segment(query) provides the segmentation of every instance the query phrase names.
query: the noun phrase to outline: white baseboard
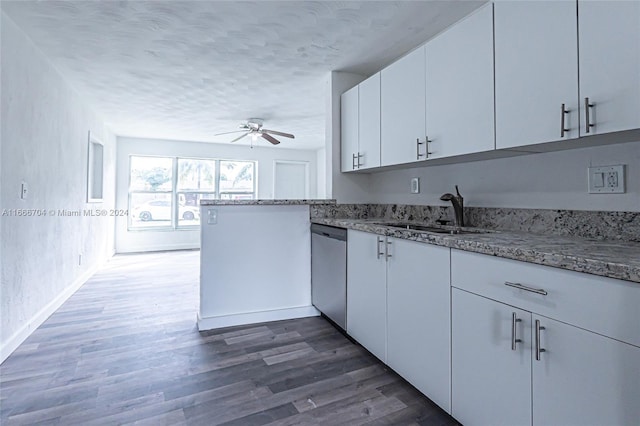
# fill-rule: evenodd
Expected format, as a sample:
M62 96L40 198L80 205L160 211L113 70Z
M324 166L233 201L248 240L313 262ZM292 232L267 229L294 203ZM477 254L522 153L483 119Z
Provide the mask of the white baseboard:
M228 315L201 318L198 313L198 327L200 331L233 326L275 321L315 316L319 316L320 312L314 306L309 306L256 312Z
M193 250L200 249L200 244L194 244L189 243L185 244L180 244L158 245L141 245L137 246L117 247L115 253L118 254L143 253L148 252L169 251L180 250Z
M0 342L0 363L4 362L18 347L22 343L43 323L71 296L102 266L103 262L100 262L87 270L75 280L54 299L38 312L10 337L4 342Z

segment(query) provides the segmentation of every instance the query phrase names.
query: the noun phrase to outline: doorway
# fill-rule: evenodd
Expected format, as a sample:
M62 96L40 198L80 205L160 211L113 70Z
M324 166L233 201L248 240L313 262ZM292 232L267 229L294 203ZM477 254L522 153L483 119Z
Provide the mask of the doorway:
M307 199L309 196L309 163L302 161L296 161L274 160L274 199Z

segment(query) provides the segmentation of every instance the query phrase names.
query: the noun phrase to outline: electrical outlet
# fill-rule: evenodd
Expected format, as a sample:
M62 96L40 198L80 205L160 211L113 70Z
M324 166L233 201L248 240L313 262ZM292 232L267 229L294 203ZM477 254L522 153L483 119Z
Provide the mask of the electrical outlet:
M412 194L416 194L420 193L420 179L416 177L411 179L410 187L410 191Z
M217 224L217 209L208 209L207 212L208 217L207 222L210 226L211 225Z
M617 165L615 166L593 167L589 167L588 170L589 193L625 193L625 165Z

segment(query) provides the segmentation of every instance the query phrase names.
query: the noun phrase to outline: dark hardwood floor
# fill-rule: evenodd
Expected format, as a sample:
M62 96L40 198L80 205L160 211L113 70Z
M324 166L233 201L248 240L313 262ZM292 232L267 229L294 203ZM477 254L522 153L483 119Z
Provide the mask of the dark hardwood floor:
M198 297L199 251L183 251L149 254L116 256L25 341L0 367L0 423L4 425L53 424L65 425L122 424L164 425L168 424L208 425L453 425L455 421L360 346L352 343L320 317L275 322L198 332L196 322Z

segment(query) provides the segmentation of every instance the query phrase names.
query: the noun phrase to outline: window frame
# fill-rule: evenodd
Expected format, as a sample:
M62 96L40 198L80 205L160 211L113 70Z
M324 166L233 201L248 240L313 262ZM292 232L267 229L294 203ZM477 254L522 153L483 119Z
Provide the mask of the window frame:
M222 195L250 195L252 200L257 198L258 160L252 160L200 157L186 156L172 156L137 154L129 154L128 181L128 191L127 204L129 213L127 216L127 230L134 232L161 231L194 230L199 228L201 223L198 224L180 225L180 213L179 194L196 194L202 196L214 194L213 198L209 197L208 199L223 200ZM132 183L131 166L133 157L154 158L170 159L172 162L172 169L171 190L158 191L136 190L131 189ZM131 213L132 211L132 194L170 194L171 210L171 219L169 225L153 226L139 226L134 225ZM213 161L215 164L214 190L180 190L178 187L179 160L194 160ZM232 162L253 163L253 168L252 191L227 191L221 192L220 187L220 163L225 162Z

